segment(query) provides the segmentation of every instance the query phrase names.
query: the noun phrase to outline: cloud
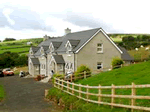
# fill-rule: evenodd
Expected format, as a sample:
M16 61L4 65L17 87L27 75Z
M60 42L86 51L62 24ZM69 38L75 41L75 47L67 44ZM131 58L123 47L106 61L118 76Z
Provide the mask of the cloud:
M16 24L15 23L15 21L11 19L10 19L9 15L14 11L12 9L6 8L8 9L3 9L3 13L7 19L8 22L12 25Z

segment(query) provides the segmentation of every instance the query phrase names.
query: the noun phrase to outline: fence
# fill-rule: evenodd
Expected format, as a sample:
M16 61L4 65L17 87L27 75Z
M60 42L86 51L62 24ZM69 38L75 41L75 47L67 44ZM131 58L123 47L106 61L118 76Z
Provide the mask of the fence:
M69 78L65 78L64 76L64 79L65 81L69 81L72 82L73 80L80 79L84 78L84 79L90 76L91 76L91 72L87 72L85 71L82 73L77 73L82 76L75 77L73 73Z
M71 95L75 96L88 102L90 102L100 104L109 105L113 108L114 107L120 107L129 108L133 111L134 109L150 111L150 107L136 106L136 104L135 100L138 99L145 99L150 100L150 96L148 96L136 95L136 89L139 88L150 88L150 84L142 85L136 85L133 83L130 85L116 86L112 84L111 86L100 86L102 85L96 86L91 86L78 84L72 83L68 81L61 80L57 78L55 78L54 81L54 87L55 87L62 90L63 91ZM131 95L116 95L115 92L116 89L131 89ZM131 100L130 103L132 104L128 105L120 104L115 103L115 98L129 99ZM102 90L105 89L111 89L111 94L102 94ZM111 102L103 102L102 99L103 97L107 97L111 98ZM89 90L92 89L97 89L98 93L90 93ZM90 96L94 96L97 97L98 101L90 99ZM83 92L83 87L86 90L84 91ZM84 97L82 96L85 95ZM76 95L75 93L76 91Z

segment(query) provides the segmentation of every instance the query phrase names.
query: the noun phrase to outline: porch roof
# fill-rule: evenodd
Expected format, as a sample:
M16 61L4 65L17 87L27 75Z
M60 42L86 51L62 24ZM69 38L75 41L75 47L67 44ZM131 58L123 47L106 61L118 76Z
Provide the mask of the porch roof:
M31 58L31 60L34 66L35 65L40 65L39 60L38 58Z
M53 55L54 58L57 64L64 64L65 62L62 55Z

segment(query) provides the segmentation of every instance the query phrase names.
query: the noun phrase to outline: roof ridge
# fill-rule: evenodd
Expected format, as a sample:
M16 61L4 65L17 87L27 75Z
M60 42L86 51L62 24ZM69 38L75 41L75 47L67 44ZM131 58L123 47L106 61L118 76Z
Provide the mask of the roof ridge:
M68 34L78 33L83 32L89 31L92 30L97 30L95 29L99 30L97 29L103 29L101 27L99 28L90 29L86 30L80 31L69 33Z

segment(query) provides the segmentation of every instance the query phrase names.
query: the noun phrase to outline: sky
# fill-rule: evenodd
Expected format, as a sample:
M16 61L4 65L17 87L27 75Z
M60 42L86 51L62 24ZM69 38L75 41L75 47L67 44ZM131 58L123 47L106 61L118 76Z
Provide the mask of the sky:
M85 30L102 27L107 33L142 33L150 34L150 8L149 3L150 5L150 0L88 0L32 0L1 0L0 3L0 40L4 40L6 37L9 38L22 39L43 37L45 34L51 36L62 36L65 34L64 31L67 27L71 29L71 32L75 32Z

